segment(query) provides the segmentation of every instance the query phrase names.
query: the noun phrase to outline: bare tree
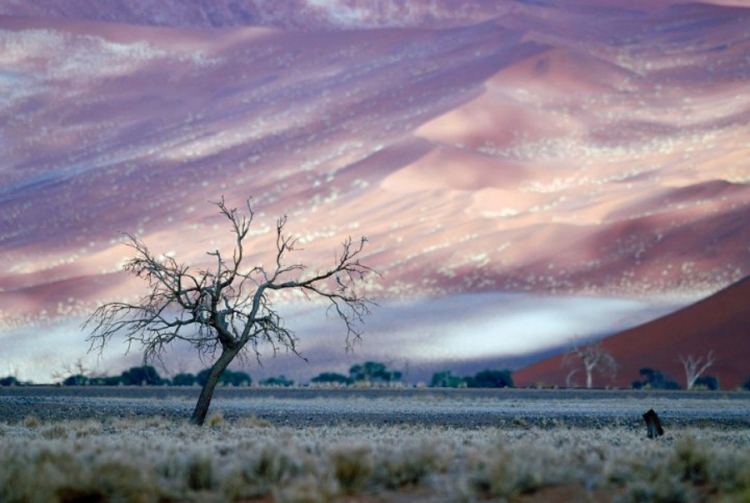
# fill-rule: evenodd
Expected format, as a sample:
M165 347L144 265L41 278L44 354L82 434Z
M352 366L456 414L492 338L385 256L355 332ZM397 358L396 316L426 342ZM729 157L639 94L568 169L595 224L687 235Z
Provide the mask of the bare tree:
M586 374L586 388L593 388L593 374L595 371L604 376L614 377L617 367L615 359L603 346L600 341L582 346L575 341L573 347L563 358L563 365L570 367L577 367L581 364ZM568 374L567 380L570 381L574 372Z
M709 351L704 362L702 357L694 358L691 354L686 358L681 355L679 357L680 362L683 364L686 376L686 389L692 389L696 381L706 369L712 366L715 361L712 351Z
M82 359L78 358L74 364L62 364L62 369L52 372L52 377L62 383L63 383L70 378L78 385L85 384L89 377L90 369L84 364Z
M286 217L277 220L274 259L272 267L245 265L246 240L254 215L248 200L246 213L227 207L223 198L216 205L229 224L235 239L230 257L217 250L208 253L214 263L211 268L194 270L170 257L153 255L145 244L131 235L127 244L136 252L123 269L148 282L148 293L136 303L113 302L100 306L83 325L92 332L88 338L92 348L101 351L114 336L124 336L129 350L132 344L139 344L144 353L144 361L161 359L169 344L179 341L190 344L202 358L210 358L213 362L191 418L192 424L203 425L214 390L222 374L236 357L244 358L253 354L260 362L260 344L269 344L275 353L283 348L301 357L294 332L286 327L273 302L273 293L292 290L300 291L309 299L322 299L328 303L329 311L341 319L347 330L346 340L347 348L362 335L359 329L372 304L355 288L373 271L360 261L367 238L345 240L330 267L314 271L299 263L288 263L288 256L296 250L297 240L285 233Z

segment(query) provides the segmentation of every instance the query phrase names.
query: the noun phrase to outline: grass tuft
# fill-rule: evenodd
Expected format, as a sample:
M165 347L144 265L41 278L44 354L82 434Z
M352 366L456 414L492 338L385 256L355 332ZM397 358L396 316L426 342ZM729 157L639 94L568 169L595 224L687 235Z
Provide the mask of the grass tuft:
M210 428L214 428L215 429L220 428L226 425L226 422L221 411L215 411L210 414L206 420L205 424Z
M660 443L647 440L639 429L603 428L594 430L518 428L511 424L501 428L469 429L445 429L403 425L388 427L342 425L300 429L259 425L252 420L229 423L220 418L215 427L203 428L162 418L130 418L104 421L61 421L42 424L35 421L0 425L3 434L0 455L0 501L32 503L40 502L95 501L147 503L165 501L251 501L257 499L292 503L389 499L388 495L429 494L436 501L511 501L559 487L575 488L583 494L608 494L620 503L717 501L730 503L747 501L750 494L750 436L747 431L674 429Z

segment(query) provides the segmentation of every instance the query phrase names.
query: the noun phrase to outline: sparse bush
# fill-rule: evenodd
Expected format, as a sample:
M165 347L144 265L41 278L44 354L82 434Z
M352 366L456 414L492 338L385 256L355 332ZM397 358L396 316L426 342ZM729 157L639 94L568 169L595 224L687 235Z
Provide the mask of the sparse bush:
M294 381L287 378L283 375L276 377L271 377L260 381L260 384L264 386L283 387L290 387L294 385Z
M370 447L366 445L357 445L351 446L347 445L334 448L330 453L330 457L336 479L340 487L346 492L355 492L361 490L370 479L373 473L374 468L374 464Z
M658 370L647 368L642 368L638 371L642 377L642 381L633 381L632 386L635 389L640 389L644 388L653 389L678 390L681 389L680 385L670 376Z
M394 371L388 370L385 364L371 361L352 366L349 371L351 382L356 383L376 384L379 383L390 383L398 381L402 378L402 373L398 371Z
M473 489L482 497L486 497L512 499L521 494L528 494L537 491L543 484L545 475L542 464L543 458L536 453L525 452L520 456L500 443L496 448L489 452L485 459L481 460L471 476L470 482Z
M696 378L693 385L691 389L700 390L709 390L714 391L719 390L719 383L718 379L714 376L710 375L704 375Z
M218 428L223 427L225 423L223 415L220 411L214 411L208 416L206 423L210 428Z
M431 379L431 387L437 387L458 388L466 385L465 379L459 376L452 375L452 371L448 370L434 373Z
M269 420L261 419L253 415L249 417L239 419L239 420L234 423L236 427L243 428L268 428L272 426L272 424Z
M123 384L135 386L153 385L162 385L164 382L154 367L149 365L143 365L145 366L133 367L121 374L121 380Z
M193 491L206 491L211 490L214 486L214 465L211 459L210 459L202 453L195 452L185 460L184 470L186 483L187 488Z
M88 379L88 384L94 386L120 386L124 384L123 380L122 375L118 376L106 376L92 377Z
M252 380L249 374L241 371L233 371L230 369L226 369L219 379L218 384L222 386L249 386L252 384ZM203 386L205 385L211 369L204 369L197 374L195 381L198 385Z
M420 441L406 443L392 450L382 450L376 458L374 478L388 489L397 489L418 486L426 475L434 471L438 464L438 459L432 443L425 439Z
M20 383L15 377L11 376L6 376L8 377L0 378L0 386L16 386L20 385Z
M46 427L42 430L42 436L47 439L64 439L68 437L68 429L63 426L59 424Z
M688 437L677 442L675 446L674 455L672 461L676 474L678 474L682 480L691 482L695 484L705 484L708 480L708 468L710 463L707 446L701 444L693 438Z
M23 425L28 428L36 428L40 426L41 422L38 417L37 417L33 415L29 415L25 417L23 421Z
M89 378L86 376L81 374L77 374L68 377L62 381L63 386L83 386L89 384Z
M312 383L321 384L330 384L347 385L352 383L351 379L341 374L333 372L324 372L313 378L311 380Z
M196 376L190 373L181 373L174 376L171 383L174 386L192 386L197 383Z
M477 373L475 376L466 378L467 387L474 388L498 388L513 387L514 385L512 374L509 370L485 370Z

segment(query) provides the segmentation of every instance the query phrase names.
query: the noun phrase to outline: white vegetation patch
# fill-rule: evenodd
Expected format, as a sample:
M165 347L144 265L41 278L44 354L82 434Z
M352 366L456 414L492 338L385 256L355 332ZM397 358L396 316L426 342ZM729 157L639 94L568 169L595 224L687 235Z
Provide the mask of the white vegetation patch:
M354 495L376 495L383 501L399 491L439 497L441 501L504 501L561 485L577 488L590 498L617 495L617 501L697 501L707 494L729 498L721 501L746 501L750 491L750 438L745 431L676 430L658 441L647 439L643 431L620 428L581 429L556 427L546 430L527 428L521 420L501 428L459 429L409 425L389 426L330 426L300 429L274 426L267 421L248 416L231 423L216 413L203 428L159 418L43 422L31 416L18 424L0 424L0 464L0 501L69 501L240 501L268 497L276 501L342 501Z
M98 77L120 75L134 70L141 63L167 56L167 52L145 42L138 42L129 44L113 43L96 36L82 35L74 36L50 30L26 30L18 32L0 31L0 42L4 49L1 53L0 62L12 67L33 69L38 62L49 60L52 56L61 54L53 64L48 64L43 74L48 79L83 79L93 75Z
M4 68L0 76L1 105L31 95L43 92L44 87L52 81L79 82L95 78L115 77L135 73L141 65L157 60L172 59L181 63L190 63L198 67L215 65L219 60L199 51L176 53L165 50L147 42L118 43L109 41L101 37L89 35L77 35L45 29L28 29L19 31L11 30L0 30L0 67Z

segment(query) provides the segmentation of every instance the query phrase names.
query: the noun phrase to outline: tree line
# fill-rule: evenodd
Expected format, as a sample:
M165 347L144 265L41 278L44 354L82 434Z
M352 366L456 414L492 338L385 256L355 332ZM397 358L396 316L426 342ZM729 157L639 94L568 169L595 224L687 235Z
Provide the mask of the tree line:
M116 376L90 376L79 363L76 372L60 379L56 384L65 386L204 386L210 374L210 368L203 369L196 374L181 372L170 378L162 377L152 365L145 365L133 367ZM312 378L309 384L316 385L345 386L390 386L404 383L402 371L389 369L385 363L371 361L350 366L348 375L334 372L323 372ZM495 388L513 387L512 373L508 370L491 370L487 369L472 376L460 377L455 375L450 371L443 371L433 374L430 384L433 387L444 387ZM249 374L243 371L225 369L219 380L219 386L247 387L253 385L253 380ZM281 375L262 379L257 383L262 386L291 387L296 382ZM17 386L32 384L23 382L12 376L0 378L0 386Z
M131 368L116 376L91 376L84 373L75 373L59 380L56 384L66 386L203 386L208 378L210 369L204 369L196 374L181 372L170 378L162 377L153 366L144 365ZM402 372L388 369L386 364L372 361L368 361L361 364L352 365L347 375L335 372L322 372L310 380L310 385L339 386L391 386L399 383L404 384ZM434 372L428 386L436 388L510 388L515 387L511 370L494 370L486 369L469 376L459 376L449 370ZM672 376L660 370L647 367L639 369L640 378L631 382L632 389L651 389L674 390L684 389ZM222 375L219 381L219 386L248 387L253 384L253 380L249 374L243 371L227 369ZM690 389L719 390L720 386L718 379L711 375L702 375L695 379ZM258 380L259 386L290 387L296 385L295 381L281 375ZM34 383L21 381L14 376L0 377L0 387L31 385ZM743 389L750 391L750 376L742 385Z

